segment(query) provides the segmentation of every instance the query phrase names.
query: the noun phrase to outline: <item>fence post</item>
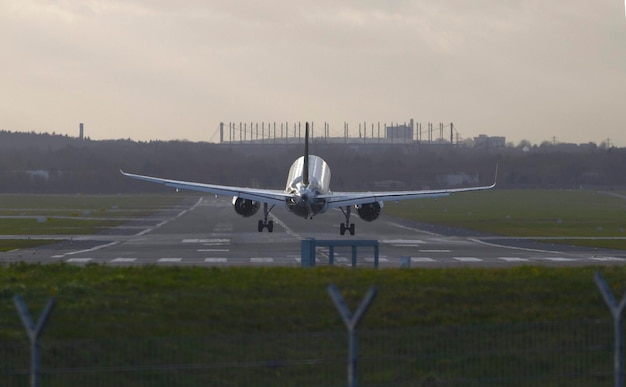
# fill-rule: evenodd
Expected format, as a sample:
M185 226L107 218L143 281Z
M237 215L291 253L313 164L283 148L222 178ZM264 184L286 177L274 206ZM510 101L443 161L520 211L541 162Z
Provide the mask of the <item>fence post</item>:
M378 292L375 286L370 287L360 305L353 316L337 287L333 284L329 284L328 289L328 293L335 304L348 330L349 336L348 374L348 387L354 387L358 386L358 375L357 371L358 359L358 341L356 331L357 327Z
M626 294L621 300L619 304L617 302L604 277L598 272L596 272L594 278L595 282L602 294L604 299L612 314L614 322L614 351L615 387L623 387L623 358L624 346L623 331L622 327L623 323L623 311L626 304Z
M13 299L15 306L26 329L31 345L31 362L30 377L31 387L40 387L40 363L39 338L56 302L54 297L50 298L39 319L36 325L34 323L27 307L24 301L20 295L15 295Z
M301 267L314 267L316 258L316 242L313 238L311 239L303 239L301 242Z

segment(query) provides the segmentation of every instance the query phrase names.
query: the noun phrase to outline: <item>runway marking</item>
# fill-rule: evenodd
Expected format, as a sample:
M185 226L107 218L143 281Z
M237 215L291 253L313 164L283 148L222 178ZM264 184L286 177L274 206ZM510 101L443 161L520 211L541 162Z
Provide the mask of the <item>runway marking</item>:
M561 252L539 249L528 248L513 246L509 246L492 243L491 243L474 238L469 238L466 240L473 242L493 247L504 248L508 249L525 251L545 253L551 253L558 254Z
M197 249L197 252L229 252L229 249Z
M451 251L452 250L440 249L420 249L419 252L426 253L450 253Z
M611 257L591 257L590 259L598 261L608 262L611 261L620 261L618 262L624 261L626 260L625 258Z
M423 230L416 228L406 226L393 222L387 221L386 223L393 226L404 229L416 232L418 232L426 234L433 236L438 236L441 234L437 234L429 231Z
M500 257L497 259L503 260L509 262L525 262L529 260L525 258L511 257Z
M414 262L436 262L434 259L425 257L411 257L411 261Z
M176 262L181 262L182 260L182 258L159 258L157 262L169 263Z
M127 263L134 262L138 259L136 258L129 258L119 257L112 260L111 259L111 263Z
M213 232L219 233L228 232L232 232L233 228L233 226L229 224L224 224L220 225L216 225L213 229Z
M482 259L477 258L473 257L454 257L455 260L462 262L482 262Z
M225 263L227 262L227 258L205 258L204 261L206 263Z
M94 247L93 248L76 251L66 253L61 255L60 257L71 255L80 254L90 252L109 247L114 246L120 243L119 241L114 241L116 242L112 242Z
M365 259L366 262L370 262L371 263L375 262L375 258L367 257ZM389 262L389 260L388 259L383 257L379 257L379 262Z
M576 260L571 258L557 257L543 257L539 259L541 259L556 262L564 262L573 261Z
M276 223L285 229L287 233L297 239L301 240L305 239L304 238L290 228L275 215L276 214L271 213L270 215L274 221Z
M70 258L66 260L66 262L71 263L84 263L88 262L92 260L92 258Z
M154 227L146 229L134 235L137 236L142 236L153 231L156 228L158 228L166 224L175 219L179 218L188 212L193 210L203 201L203 197L202 197L198 199L198 200L193 206L178 213L178 214L171 218L165 220L159 223Z
M409 247L426 243L422 240L398 239L392 239L390 240L382 240L381 243L396 245L402 247Z
M212 241L211 239L184 239L183 238L182 243L208 243Z
M265 257L252 257L254 258L250 258L250 262L257 263L269 263L274 262L274 260L273 258Z

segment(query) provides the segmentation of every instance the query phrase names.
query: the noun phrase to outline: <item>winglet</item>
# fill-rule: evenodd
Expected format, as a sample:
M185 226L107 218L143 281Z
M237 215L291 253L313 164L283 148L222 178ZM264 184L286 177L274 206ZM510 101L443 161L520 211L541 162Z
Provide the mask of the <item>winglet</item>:
M305 140L304 157L303 170L302 183L306 186L310 185L309 184L309 143L308 145L309 139L309 124L310 123L306 122L305 129Z
M497 163L496 166L495 170L494 183L493 182L492 187L495 187L497 182L498 172L499 163Z

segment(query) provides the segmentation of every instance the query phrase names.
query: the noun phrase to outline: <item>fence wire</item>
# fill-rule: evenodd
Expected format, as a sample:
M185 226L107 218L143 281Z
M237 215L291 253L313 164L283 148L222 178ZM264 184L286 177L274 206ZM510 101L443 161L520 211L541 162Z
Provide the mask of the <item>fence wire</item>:
M473 326L427 327L387 330L364 330L359 332L359 380L361 386L600 386L610 385L613 378L613 334L611 320L520 324L492 324ZM331 332L289 334L273 333L167 338L117 338L93 340L57 340L42 338L41 345L41 386L295 386L347 386L347 332L339 330ZM0 342L0 386L28 386L29 349L28 340Z

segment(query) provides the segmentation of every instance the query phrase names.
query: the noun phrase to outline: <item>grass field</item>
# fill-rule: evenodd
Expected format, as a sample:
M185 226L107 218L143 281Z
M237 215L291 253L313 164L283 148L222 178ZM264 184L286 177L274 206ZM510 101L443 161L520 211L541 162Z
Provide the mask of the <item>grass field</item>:
M626 267L619 266L574 268L518 267L507 269L350 269L329 267L312 269L282 268L125 267L14 264L0 269L0 362L5 361L6 372L26 365L28 360L25 334L10 298L16 293L23 295L35 319L52 294L58 301L44 333L44 364L52 369L46 385L119 385L345 385L345 327L326 291L329 282L337 285L353 312L370 286L375 285L379 293L360 326L363 357L362 377L372 385L415 386L418 380L448 380L448 385L575 386L604 385L611 379L610 315L593 281L594 271L601 270L618 298L626 288ZM10 373L14 385L25 384L26 374ZM18 347L4 343L24 343ZM307 359L319 359L311 365Z
M58 239L62 239L61 235L93 234L108 228L119 226L134 218L149 215L161 209L171 207L179 203L186 196L180 195L0 195L0 235L59 235ZM52 243L57 239L43 240L4 239L0 241L0 251L7 251L19 248L25 248Z
M394 328L421 325L446 325L497 322L521 322L604 318L608 312L593 281L594 271L601 270L610 281L616 294L620 296L626 289L626 267L618 266L573 268L521 267L507 269L351 270L332 268L318 268L307 270L296 268L219 268L146 266L117 268L97 265L81 267L64 264L46 265L14 264L0 268L0 292L3 301L0 307L0 339L22 337L23 331L10 299L16 293L22 294L34 310L41 310L44 302L53 294L58 300L59 306L46 332L49 338L92 338L107 337L113 331L117 337L202 335L223 333L319 331L343 327L325 288L331 282L339 287L351 308L355 309L369 286L376 285L380 293L363 326L373 328Z
M574 190L494 190L490 191L455 194L435 200L425 199L387 204L384 209L384 213L421 222L442 224L476 230L497 235L523 237L554 237L554 241L562 243L588 245L588 246L626 249L626 199L592 191ZM586 238L607 238L590 240ZM571 238L559 241L558 238Z

